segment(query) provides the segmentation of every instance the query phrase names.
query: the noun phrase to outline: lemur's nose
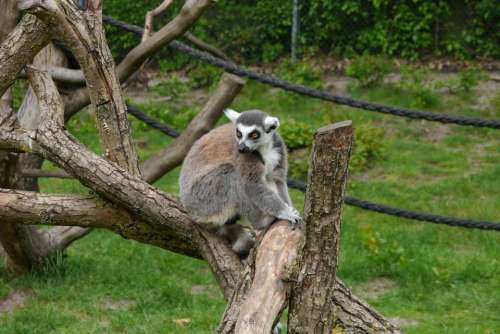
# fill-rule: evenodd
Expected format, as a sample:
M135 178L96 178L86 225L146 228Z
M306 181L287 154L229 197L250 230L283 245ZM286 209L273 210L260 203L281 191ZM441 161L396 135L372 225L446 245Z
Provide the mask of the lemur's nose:
M238 147L239 152L242 153L247 153L251 152L251 151L248 146L247 147L244 143L240 143Z

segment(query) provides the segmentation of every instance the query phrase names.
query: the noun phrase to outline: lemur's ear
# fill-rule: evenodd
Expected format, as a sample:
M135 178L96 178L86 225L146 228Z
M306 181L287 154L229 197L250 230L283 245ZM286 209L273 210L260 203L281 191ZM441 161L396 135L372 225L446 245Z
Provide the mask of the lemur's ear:
M241 114L232 109L226 108L224 111L225 116L230 119L234 124L236 121L240 115Z
M269 116L265 118L264 123L264 127L266 132L268 133L272 131L277 129L279 127L280 123L279 122L279 118Z

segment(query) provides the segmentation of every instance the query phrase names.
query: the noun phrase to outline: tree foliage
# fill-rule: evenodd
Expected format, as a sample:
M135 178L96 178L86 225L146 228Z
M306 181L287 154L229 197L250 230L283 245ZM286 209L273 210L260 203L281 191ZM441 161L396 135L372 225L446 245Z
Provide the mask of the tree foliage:
M344 0L340 1L322 0L301 1L300 18L300 43L302 52L325 51L340 56L350 56L367 52L401 57L413 60L429 56L448 56L461 59L471 59L481 57L500 57L500 13L497 0L440 0L436 1L420 0ZM271 61L287 53L289 49L292 14L292 1L286 0L235 1L219 0L196 25L192 31L201 38L223 48L233 57L252 62L261 61ZM146 11L155 7L161 0L148 0L137 2L110 0L105 3L105 13L132 23L142 25ZM123 34L115 28L109 28L108 35L115 52L121 53L137 43L135 37ZM176 13L184 1L177 1L165 16L156 23L160 26Z

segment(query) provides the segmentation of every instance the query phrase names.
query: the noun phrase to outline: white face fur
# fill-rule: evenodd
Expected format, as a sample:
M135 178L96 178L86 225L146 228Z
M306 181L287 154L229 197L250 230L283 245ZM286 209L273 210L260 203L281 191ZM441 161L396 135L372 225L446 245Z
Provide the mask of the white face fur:
M231 109L226 109L224 112L227 117L236 125L236 131L235 135L238 142L239 150L246 153L258 150L258 151L267 150L273 146L273 134L279 125L279 121L276 117L268 116L263 120L262 124L244 125L246 124L237 123L237 119L241 114Z

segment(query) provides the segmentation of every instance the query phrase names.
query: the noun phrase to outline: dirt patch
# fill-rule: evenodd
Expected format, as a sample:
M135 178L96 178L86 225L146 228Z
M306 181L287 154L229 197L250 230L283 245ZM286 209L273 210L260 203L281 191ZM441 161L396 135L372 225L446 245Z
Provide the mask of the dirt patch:
M389 321L396 326L400 328L417 326L420 323L417 321L412 319L408 319L396 317L391 317L393 318L388 318Z
M106 299L103 304L103 308L110 310L117 311L121 311L126 310L136 305L137 303L136 301L128 299L124 299L118 300Z
M206 292L207 290L207 286L203 285L193 285L191 288L191 294L196 295L202 294Z
M377 278L373 280L362 285L355 289L355 294L359 296L364 299L374 299L379 297L396 289L397 287L397 283L391 279L380 277L382 278Z
M33 291L25 290L16 290L11 293L4 299L0 301L0 315L6 313L10 313L19 308L24 306L34 295Z

